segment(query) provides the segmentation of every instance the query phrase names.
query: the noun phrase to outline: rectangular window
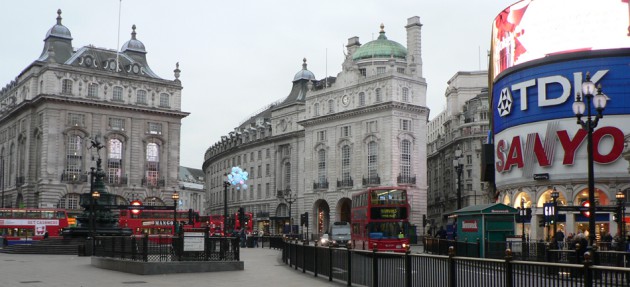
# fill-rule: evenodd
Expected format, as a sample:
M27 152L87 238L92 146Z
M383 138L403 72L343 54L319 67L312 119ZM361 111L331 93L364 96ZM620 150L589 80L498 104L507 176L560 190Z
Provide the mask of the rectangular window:
M377 128L377 121L368 121L366 124L366 131L369 133L374 133L378 131Z
M251 152L250 155L250 160L253 161L254 161L254 152Z
M317 141L325 141L326 139L326 131L318 131L317 134Z
M71 126L85 126L85 115L83 114L69 113L68 116L68 124Z
M257 177L260 178L262 177L262 169L260 165L258 167L258 172Z
M64 79L62 82L62 94L66 94L71 95L72 93L72 87L73 83L72 80L68 79Z
M377 67L377 75L385 74L386 70L386 68L384 67Z
M111 130L117 130L124 131L125 121L124 119L120 118L110 118L109 121L109 126Z
M88 87L88 94L87 96L91 98L97 98L98 96L98 88L99 88L98 84L94 83L90 83Z
M471 155L467 155L466 158L467 164L472 164L472 157Z
M366 77L366 69L364 68L360 68L359 71L361 76Z
M350 137L351 135L351 126L345 126L341 127L341 137Z
M261 199L262 197L262 195L261 184L258 184L257 187L256 197L257 199Z
M405 69L403 68L399 68L401 67L397 68L397 72L400 73L404 74L405 73Z
M114 101L123 101L123 88L118 86L117 86L113 88L112 99Z
M270 158L270 150L268 147L266 150L266 158Z
M259 150L258 153L258 160L262 160L262 150Z
M148 133L151 134L158 134L158 135L162 134L162 124L160 123L149 122L148 125Z
M265 188L265 197L268 198L270 197L270 183L266 183Z
M270 164L266 164L265 176L267 176L267 177L271 175L270 166Z
M165 93L161 93L160 96L160 107L170 107L169 96L169 94Z
M146 91L144 90L138 90L136 93L136 103L139 104L145 105L147 104Z
M404 131L410 131L411 129L411 120L403 119L401 119L400 124L400 129Z

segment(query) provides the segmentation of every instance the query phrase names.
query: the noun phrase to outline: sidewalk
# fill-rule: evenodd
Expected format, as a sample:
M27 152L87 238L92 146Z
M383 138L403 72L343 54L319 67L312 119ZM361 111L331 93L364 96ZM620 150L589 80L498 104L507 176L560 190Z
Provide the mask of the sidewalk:
M273 249L261 248L241 248L241 258L244 262L245 270L241 271L175 274L161 275L137 275L96 268L90 265L90 257L84 257L61 255L34 255L0 254L0 287L98 287L135 286L139 287L180 286L298 286L345 286L345 284L334 282L329 282L327 278L315 277L311 274L294 270L281 262L281 251Z

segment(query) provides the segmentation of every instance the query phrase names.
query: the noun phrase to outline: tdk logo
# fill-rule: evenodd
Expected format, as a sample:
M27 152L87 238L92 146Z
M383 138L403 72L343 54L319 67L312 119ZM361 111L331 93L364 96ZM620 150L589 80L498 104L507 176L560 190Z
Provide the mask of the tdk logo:
M543 107L560 105L566 102L571 94L571 81L567 77L560 75L555 75L528 80L514 84L509 87L504 87L499 95L497 105L498 116L505 117L511 114L514 109L515 102L512 94L517 92L520 96L520 110L524 111L528 109L528 88L537 87L538 103L538 107ZM576 93L581 90L583 76L582 72L575 72L573 75L573 87ZM610 70L599 70L591 76L591 81L596 84ZM553 97L549 98L547 92L548 85L561 85L560 95L554 93Z

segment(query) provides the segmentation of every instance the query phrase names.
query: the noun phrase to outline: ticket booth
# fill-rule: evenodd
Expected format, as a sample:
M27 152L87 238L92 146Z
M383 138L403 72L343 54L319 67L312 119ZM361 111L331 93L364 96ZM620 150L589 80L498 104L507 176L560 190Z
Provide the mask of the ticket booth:
M484 242L505 242L510 237L515 236L515 218L518 212L517 209L501 203L469 206L454 212L457 217L457 241L472 242L480 241L480 253L481 257L485 258L487 253Z

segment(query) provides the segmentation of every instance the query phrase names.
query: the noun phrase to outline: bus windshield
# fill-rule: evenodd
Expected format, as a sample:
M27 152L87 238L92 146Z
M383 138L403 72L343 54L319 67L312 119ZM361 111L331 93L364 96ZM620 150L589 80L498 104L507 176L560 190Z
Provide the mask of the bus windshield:
M406 190L398 189L391 189L387 190L373 190L371 194L371 204L374 205L399 204L406 204L407 202Z
M400 234L407 234L406 230L410 227L408 222L372 222L368 224L369 237L373 239L398 238L399 238Z

